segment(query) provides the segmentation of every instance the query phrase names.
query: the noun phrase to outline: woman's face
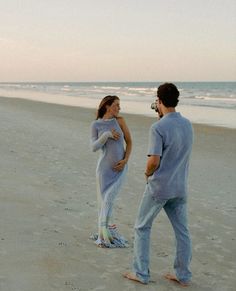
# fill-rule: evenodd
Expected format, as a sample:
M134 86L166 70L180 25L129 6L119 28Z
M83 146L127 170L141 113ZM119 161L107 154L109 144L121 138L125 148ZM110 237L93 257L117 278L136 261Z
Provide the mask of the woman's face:
M113 117L117 117L119 113L120 109L120 100L116 99L110 106L107 106L107 113L111 114Z

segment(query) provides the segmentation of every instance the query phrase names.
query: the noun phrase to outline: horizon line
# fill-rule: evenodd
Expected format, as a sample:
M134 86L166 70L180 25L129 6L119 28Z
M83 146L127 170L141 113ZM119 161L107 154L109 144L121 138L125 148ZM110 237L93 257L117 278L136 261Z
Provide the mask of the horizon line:
M204 81L176 81L178 80L170 81L147 81L143 80L145 81L0 81L0 84L13 83L163 83L167 82L186 83L235 83L236 81L236 80L230 80L216 81L212 80Z

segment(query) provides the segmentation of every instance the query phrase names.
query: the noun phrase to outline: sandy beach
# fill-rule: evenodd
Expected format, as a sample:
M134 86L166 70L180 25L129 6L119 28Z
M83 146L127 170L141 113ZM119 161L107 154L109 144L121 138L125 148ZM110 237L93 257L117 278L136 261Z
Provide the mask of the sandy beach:
M151 247L151 282L147 287L123 279L121 274L130 268L132 256L133 227L138 207L145 185L143 174L146 160L148 129L155 119L138 115L124 114L133 138L133 148L127 180L114 207L114 219L120 231L130 241L130 247L125 249L99 249L90 238L90 234L97 229L97 210L95 170L98 154L91 152L89 147L90 125L95 116L94 110L77 107L49 104L18 99L0 98L0 129L1 133L0 154L1 159L0 176L0 291L71 291L104 290L108 291L143 290L169 291L183 289L178 286L165 280L162 274L172 270L174 254L174 236L168 220L163 211L153 225ZM196 291L234 291L236 284L236 199L235 195L236 183L235 175L236 169L236 130L219 127L212 127L204 125L194 125L195 139L191 163L189 185L189 220L193 243L193 253L192 268L193 276L192 285L185 290Z

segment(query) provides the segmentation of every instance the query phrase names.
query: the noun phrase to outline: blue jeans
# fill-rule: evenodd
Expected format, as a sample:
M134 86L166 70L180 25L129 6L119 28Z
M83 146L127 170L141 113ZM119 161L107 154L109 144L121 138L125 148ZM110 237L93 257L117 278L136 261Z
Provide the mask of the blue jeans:
M183 283L188 283L191 279L192 275L189 267L192 255L190 234L189 233L187 225L187 203L186 198L174 198L166 200L160 200L151 196L146 189L144 193L139 209L138 216L136 220L135 227L134 253L133 266L133 270L137 277L144 283L148 283L150 277L149 266L149 258L150 236L152 224L154 220L163 207L171 223L175 233L176 243L176 254L174 264L174 269L178 280Z

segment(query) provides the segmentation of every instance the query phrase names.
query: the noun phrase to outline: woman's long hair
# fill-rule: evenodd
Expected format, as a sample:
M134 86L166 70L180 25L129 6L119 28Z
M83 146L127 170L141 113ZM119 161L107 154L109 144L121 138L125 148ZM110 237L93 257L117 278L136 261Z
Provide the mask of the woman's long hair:
M115 100L119 100L119 97L114 95L113 96L111 95L107 95L109 96L105 96L101 101L98 108L97 113L96 119L103 118L104 114L105 114L107 109L106 108L107 104L109 106L113 105L112 104Z

